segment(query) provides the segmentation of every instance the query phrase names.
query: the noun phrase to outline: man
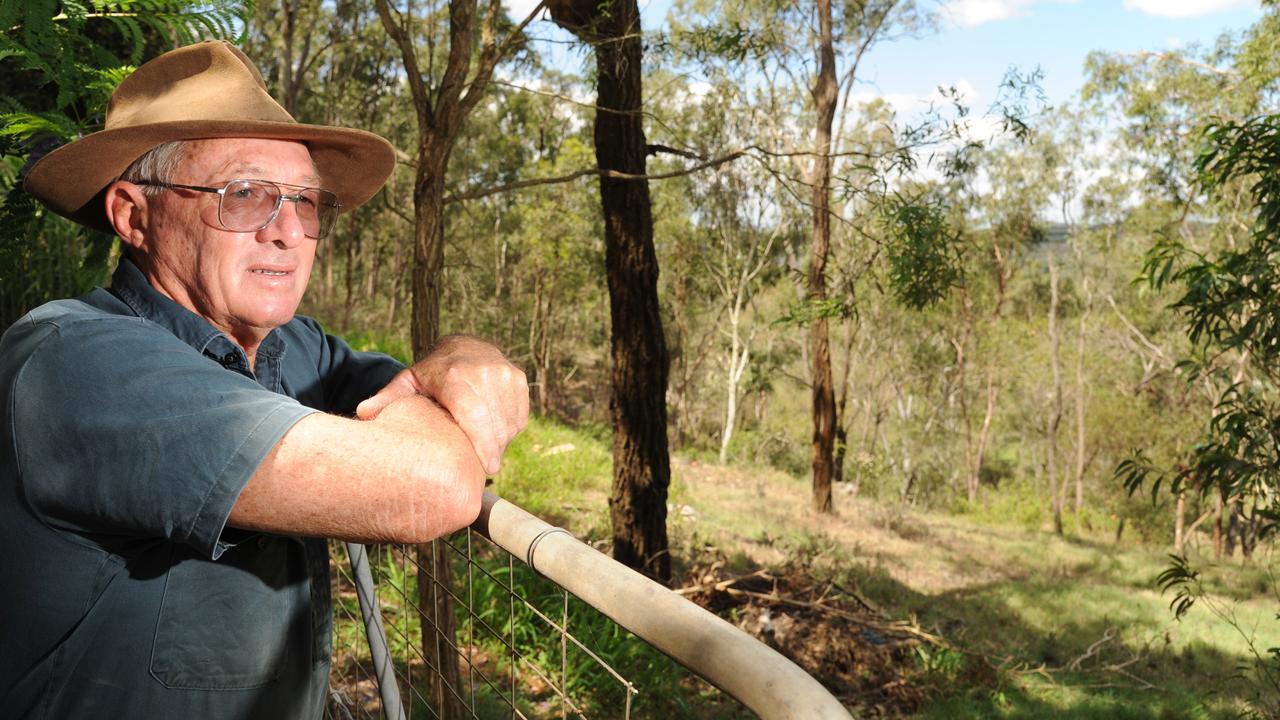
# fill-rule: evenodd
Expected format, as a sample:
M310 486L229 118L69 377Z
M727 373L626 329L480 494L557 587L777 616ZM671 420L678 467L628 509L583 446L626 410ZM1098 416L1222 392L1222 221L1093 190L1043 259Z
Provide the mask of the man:
M141 67L115 90L104 130L51 152L30 168L26 187L54 211L119 235L125 253L109 288L39 307L4 333L0 346L0 715L23 718L319 718L323 713L331 653L327 538L418 543L467 525L476 517L486 473L496 472L506 445L527 421L528 395L524 376L493 347L472 338L451 338L409 370L383 355L355 352L309 319L294 316L315 257L339 210L355 208L378 191L394 165L387 141L362 131L300 125L269 97L257 69L232 45L212 41L175 50Z

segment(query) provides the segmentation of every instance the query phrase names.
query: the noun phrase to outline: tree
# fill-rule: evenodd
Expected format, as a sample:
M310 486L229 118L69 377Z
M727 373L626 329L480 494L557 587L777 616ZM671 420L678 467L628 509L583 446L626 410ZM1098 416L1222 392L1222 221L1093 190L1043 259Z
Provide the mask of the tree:
M803 297L810 310L795 314L808 326L808 352L812 417L811 456L814 508L820 512L832 512L832 483L836 474L835 449L838 423L828 327L833 314L852 311L829 297L828 277L833 225L847 219L833 211L832 197L837 188L846 196L859 196L883 176L878 172L867 172L878 154L838 144L835 122L838 107L850 96L862 58L874 45L900 31L910 33L927 21L910 0L858 0L834 4L829 0L792 4L744 3L690 2L691 8L704 18L702 26L689 31L691 42L706 58L739 62L748 55L770 69L764 75L780 74L798 90L804 88L803 110L796 113L811 134L806 148L792 146L774 156L781 161L774 174L789 181L789 191L810 210L810 239ZM806 158L806 168L787 168L790 158Z
M496 66L519 44L525 26L534 18L532 13L514 28L508 27L501 4L490 4L485 15L477 16L477 0L449 0L448 5L448 41L444 67L437 78L424 74L418 55L418 31L434 34L430 12L425 19L416 18L411 8L401 13L386 0L375 0L375 6L386 32L400 52L407 84L410 90L418 132L413 190L414 212L414 258L412 343L415 357L424 357L439 335L441 274L444 263L445 238L444 207L446 172L453 149L471 112L485 95ZM425 66L433 71L439 58L429 56ZM428 55L436 44L427 42Z
M413 188L414 222L411 343L415 360L425 358L440 335L440 304L445 245L445 183L449 160L467 118L485 95L498 63L507 57L520 40L526 25L534 18L532 13L514 28L509 27L501 3L489 3L486 15L478 15L477 0L448 0L448 40L443 70L435 79L421 70L417 37L424 27L428 38L434 39L435 29L430 8L424 18L416 17L411 2L403 13L385 0L375 0L375 7L387 35L399 49L418 130ZM455 635L452 606L449 598L451 553L442 541L418 549L420 607L432 606L441 624L433 633L423 632L424 654L436 663L440 679L431 690L442 718L462 717L454 689L461 686L456 656L450 645ZM435 42L426 42L428 73L436 67Z
M598 4L591 0L557 0L548 4L554 21L593 47L596 56L597 90L594 137L605 226L607 279L611 304L611 413L613 421L613 488L610 501L614 556L617 560L667 583L671 570L666 527L666 501L670 475L666 403L669 363L657 294L658 266L653 240L653 219L648 184L645 179L647 146L642 123L642 50L640 16L636 0L611 0Z
M0 327L6 327L31 308L53 298L77 295L105 280L113 236L82 228L47 211L22 189L20 169L59 144L100 129L109 95L136 65L168 49L206 38L234 38L245 13L243 3L235 0L98 0L67 4L52 0L0 0L0 194Z
M1156 458L1141 449L1116 469L1131 492L1149 481L1155 499L1160 488L1168 486L1176 498L1185 489L1195 489L1206 499L1211 493L1230 521L1226 528L1221 514L1214 524L1228 546L1237 537L1247 555L1259 531L1266 529L1271 478L1261 464L1267 450L1265 415L1275 400L1273 360L1264 342L1272 311L1268 296L1273 278L1261 271L1271 236L1267 166L1256 154L1266 151L1270 120L1266 114L1280 88L1280 71L1275 58L1280 12L1270 3L1264 16L1238 39L1226 37L1210 50L1130 56L1095 56L1090 60L1091 97L1115 103L1126 113L1125 142L1145 183L1163 198L1169 218L1147 255L1141 279L1152 289L1176 293L1172 307L1183 317L1190 352L1180 365L1189 387L1201 387L1213 396L1214 405L1203 437L1174 458Z

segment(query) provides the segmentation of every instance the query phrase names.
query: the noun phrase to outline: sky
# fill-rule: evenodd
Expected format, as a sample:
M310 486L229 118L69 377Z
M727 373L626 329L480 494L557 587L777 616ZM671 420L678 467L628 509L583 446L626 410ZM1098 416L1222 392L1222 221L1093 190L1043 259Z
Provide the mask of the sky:
M1262 15L1259 0L948 0L941 2L922 1L938 9L941 22L936 30L921 38L902 38L879 45L864 60L856 92L859 100L882 95L903 111L914 103L923 108L939 86L955 86L975 110L992 103L1002 78L1012 66L1025 74L1038 67L1044 74L1040 84L1050 105L1062 105L1071 99L1084 83L1083 67L1086 56L1096 50L1113 52L1164 51L1196 44L1208 47L1223 31L1244 29ZM648 29L661 28L672 0L641 0L642 21ZM536 0L507 0L511 15L522 17L536 4ZM551 22L538 21L533 29L538 36L568 38L551 27Z

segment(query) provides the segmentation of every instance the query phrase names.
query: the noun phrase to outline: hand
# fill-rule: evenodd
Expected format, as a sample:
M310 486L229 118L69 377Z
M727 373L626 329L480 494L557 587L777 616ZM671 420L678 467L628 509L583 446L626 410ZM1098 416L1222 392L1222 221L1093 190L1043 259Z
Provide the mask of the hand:
M359 405L356 416L367 420L377 416L392 401L408 395L419 394L432 398L451 415L470 440L486 472L491 475L499 472L502 453L509 443L527 424L529 408L528 386L525 374L506 359L499 350L489 343L468 336L450 336L439 341L426 358L400 373L378 393Z

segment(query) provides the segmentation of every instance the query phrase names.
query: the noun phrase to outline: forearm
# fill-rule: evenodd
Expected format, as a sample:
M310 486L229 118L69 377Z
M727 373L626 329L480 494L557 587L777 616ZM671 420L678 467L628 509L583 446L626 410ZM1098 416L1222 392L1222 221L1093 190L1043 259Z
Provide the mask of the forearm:
M478 513L485 475L471 444L450 416L431 401L414 395L392 403L374 421L364 422L314 413L295 424L260 465L232 509L228 524L246 529L370 542L423 542L469 524Z

